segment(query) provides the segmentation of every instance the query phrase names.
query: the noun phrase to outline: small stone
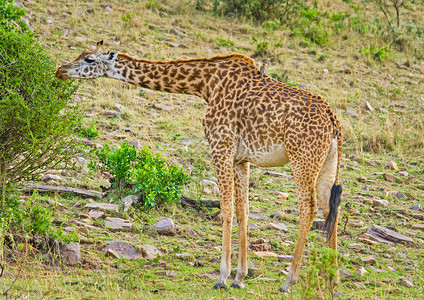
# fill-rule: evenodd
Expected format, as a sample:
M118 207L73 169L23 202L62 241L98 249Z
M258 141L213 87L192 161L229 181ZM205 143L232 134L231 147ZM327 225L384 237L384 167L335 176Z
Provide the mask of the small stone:
M170 30L169 33L176 35L181 35L185 34L181 31L174 28Z
M288 193L284 193L279 191L276 191L275 194L277 195L278 199L280 199L284 200L288 199L289 195Z
M116 241L112 243L106 246L106 247L102 250L106 252L106 257L108 251L113 251L117 255L116 259L121 257L129 259L129 260L138 259L141 257L136 248L128 243L120 241Z
M387 207L389 203L388 202L387 200L373 199L373 205L376 206L380 206Z
M393 267L389 266L387 266L387 269L390 271L394 272L395 270Z
M276 258L278 258L278 254L272 252L266 251L252 251L253 253L254 254L259 257Z
M251 242L249 246L252 250L259 251L267 251L271 249L271 244L266 240L262 238L252 241Z
M150 245L145 244L140 246L139 247L142 253L143 257L147 258L148 259L153 259L157 257L158 256L162 256L162 252Z
M412 184L416 182L416 177L412 176L411 176L404 180L405 183Z
M120 115L120 112L112 110L105 110L103 114L103 115L108 116L110 116L115 117Z
M176 227L172 219L168 218L165 219L160 221L152 225L152 228L156 229L159 234L165 234L163 235L171 234L175 233L175 229Z
M362 248L362 245L361 244L353 243L346 246L350 249L357 249Z
M378 273L380 273L385 272L385 271L378 268L376 268L372 266L370 266L370 268L373 272Z
M276 223L278 224L273 223L269 223L265 228L269 229L273 229L286 232L288 231L287 226L286 228L285 224L281 223Z
M202 180L201 179L200 184L205 187L208 186L217 186L217 183L215 181L207 180Z
M170 112L175 109L174 108L173 106L157 103L153 105L154 108L165 111Z
M392 160L388 162L384 167L384 169L394 170L398 170L398 167L395 161Z
M76 42L80 42L82 43L88 40L88 38L83 36L77 36L76 38L75 36L75 40Z
M404 254L402 253L398 253L395 255L399 258L407 259L406 258L408 257Z
M278 257L278 261L280 261L291 262L293 258L293 255L279 255Z
M105 226L111 229L131 229L132 227L132 223L129 221L124 219L118 218L107 217L105 220Z
M78 201L71 207L76 208L77 208L81 206L82 202L80 201Z
M398 172L399 175L407 177L409 174L407 171L402 171Z
M406 287L411 288L409 287L414 287L414 285L411 281L407 280L404 280L399 283L399 284Z
M112 249L108 249L105 254L105 256L109 257L113 257L118 259L121 257Z
M356 288L361 290L366 289L366 287L363 283L357 282L353 282L352 285L354 285Z
M13 6L17 7L22 8L24 7L23 3L20 1L14 1Z
M102 218L105 216L105 213L102 211L96 209L92 209L88 214L92 219L97 220L97 219Z
M397 181L397 177L396 177L393 175L388 173L384 173L383 176L385 179L385 180L393 182L396 182Z
M61 248L62 254L66 265L76 265L81 263L80 246L78 242L69 242L71 243L64 244Z
M139 196L137 195L128 195L130 196L126 196L122 201L124 205L124 211L127 211L132 205L137 203L139 199Z
M249 218L254 219L269 219L269 217L262 214L256 213L249 213Z
M419 211L423 210L422 205L420 204L415 204L411 206L410 205L410 209L414 210L415 211Z
M395 195L396 198L399 199L406 199L406 198L405 194L404 194L400 192L396 192Z
M176 272L172 270L161 270L154 273L157 275L164 275L170 277L174 277L176 276Z
M356 118L359 117L359 114L355 111L351 109L346 109L346 115Z
M88 203L83 207L85 208L98 209L106 211L114 211L118 212L120 208L120 206L116 204L104 203Z
M177 253L175 254L178 258L185 259L189 259L191 257L189 253Z
M271 217L273 218L282 219L284 217L284 213L280 211L278 211L274 213Z
M357 272L361 277L365 275L365 274L369 272L362 266L358 268Z
M77 228L78 232L79 232L83 234L87 234L89 233L89 229L85 227L79 227Z
M116 111L120 113L124 113L125 111L125 110L124 106L118 103L114 103L113 107L115 111Z
M366 257L362 257L361 260L361 261L366 263L370 265L372 265L376 263L376 260L374 256L370 256Z
M323 73L325 74L329 74L329 73L328 69L323 69Z
M45 182L53 180L56 181L62 181L62 177L58 176L60 175L48 174L44 174L46 175L42 176L42 180Z
M313 221L312 228L315 229L322 229L324 227L325 221L324 219L316 219Z
M368 111L372 112L374 109L368 101L366 101L364 102L364 106Z
M107 12L112 12L112 8L108 6L107 6L103 9Z
M364 238L358 238L358 240L370 245L378 245L378 242L368 239Z
M412 229L419 229L424 231L424 224L414 224L413 226L412 224Z

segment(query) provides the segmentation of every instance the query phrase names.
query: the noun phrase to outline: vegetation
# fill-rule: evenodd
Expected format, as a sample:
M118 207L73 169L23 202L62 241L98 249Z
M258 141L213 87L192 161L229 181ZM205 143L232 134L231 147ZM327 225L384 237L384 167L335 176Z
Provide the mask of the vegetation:
M424 142L423 26L423 1L402 1L397 12L393 1L384 1L386 16L375 0L287 1L289 11L282 18L274 10L264 10L260 20L248 14L226 12L227 1L220 1L214 11L214 0L182 1L171 0L138 2L112 0L105 3L97 1L59 1L24 1L34 36L59 65L91 47L99 40L105 40L104 51L117 50L143 59L164 60L204 57L238 52L255 58L258 67L266 64L265 73L281 81L323 96L335 110L344 127L344 148L340 178L343 189L338 241L340 281L334 292L341 299L419 299L424 293L423 231L412 226L422 223L423 210L414 211L411 206L424 206ZM331 289L326 288L326 280L334 275L333 252L322 248L326 241L315 222L307 243L299 281L286 298L276 291L284 279L290 262L256 256L250 248L248 254L250 272L243 290L230 289L217 291L212 289L219 271L221 224L218 210L206 208L199 211L183 207L177 203L163 203L155 197L156 207L132 208L125 212L105 211L105 217L125 218L133 223L131 231L113 231L105 228L105 220L88 218L84 204L99 199L87 199L74 194L35 194L30 197L17 189L6 194L16 221L22 209L26 211L19 229L21 234L51 236L63 241L80 240L82 263L78 266L63 266L53 261L46 250L27 246L25 239L0 249L0 268L4 269L0 279L0 293L9 297L23 295L32 298L100 298L187 299L187 294L202 299L265 299L331 297ZM97 159L96 150L108 144L111 153L122 148L123 141L146 146L154 153L162 153L167 162L176 161L192 179L182 189L183 194L194 199L217 199L218 195L209 187L203 187L199 181L216 176L201 124L206 108L204 101L195 97L142 90L110 79L83 81L74 99L76 105L87 108L82 124L70 130L70 134L83 137L88 146L84 154L88 160L95 160L96 168L85 171L72 171L61 163L51 170L61 175L62 181L53 184L100 191L101 186L110 186L110 175ZM250 212L264 214L268 219L249 219L249 242L263 237L270 242L272 253L291 256L298 231L298 215L294 182L288 177L270 177L263 169L252 166L249 187ZM144 258L133 260L105 256L103 249L112 240L125 241L135 246L148 243L162 251L162 256L151 261ZM366 230L375 224L393 229L412 238L414 245L390 245L366 241ZM130 172L129 185L124 183L120 193L118 180L112 182L112 192L104 201L119 204L123 194L136 192L136 172ZM169 216L177 226L175 235L163 236L150 229L151 225ZM62 224L61 233L43 226L26 227L25 221L43 220L42 224ZM105 114L117 101L125 107L125 113L112 117ZM237 263L236 225L234 225L232 267L234 277ZM287 233L265 228L270 222L287 224ZM395 160L400 170L388 170L383 167L390 160ZM290 165L274 169L281 173L291 174ZM373 266L361 260L372 255L377 260ZM4 232L12 221L3 218L0 223ZM278 199L276 191L288 193L289 199ZM383 172L395 176L394 182L384 179ZM388 206L380 206L373 200L386 200ZM148 175L143 173L139 182L148 182ZM360 266L367 270L366 275L357 274ZM404 285L406 279L415 285L411 288ZM24 185L41 182L24 180Z
M141 206L148 207L154 207L157 205L175 202L179 202L184 185L188 183L189 177L180 167L173 165L167 166L165 159L159 153L153 154L150 149L144 146L138 151L134 146L124 143L119 148L113 151L107 143L103 148L97 150L96 154L101 164L100 169L111 173L114 177L112 183L119 191L122 195L123 190L127 190L124 194L130 193L127 189L133 189L132 193L139 193L141 198ZM95 166L95 162L92 162L92 166Z

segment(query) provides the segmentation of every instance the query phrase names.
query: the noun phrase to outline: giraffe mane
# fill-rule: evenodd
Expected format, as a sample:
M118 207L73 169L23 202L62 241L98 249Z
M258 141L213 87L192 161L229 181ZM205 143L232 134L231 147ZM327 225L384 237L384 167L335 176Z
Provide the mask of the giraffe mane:
M205 61L209 62L228 59L239 59L243 60L252 65L256 67L254 60L242 54L235 53L226 55L220 55L209 58L198 58L183 60L160 61L150 61L142 59L138 59L122 53L118 53L118 58L120 58L132 61L139 62L147 62L161 64L173 63L184 62L198 62Z

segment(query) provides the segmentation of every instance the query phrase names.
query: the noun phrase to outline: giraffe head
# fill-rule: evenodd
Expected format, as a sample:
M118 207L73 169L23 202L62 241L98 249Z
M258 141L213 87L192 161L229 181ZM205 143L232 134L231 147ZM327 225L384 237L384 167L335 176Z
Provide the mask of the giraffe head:
M110 77L110 75L114 73L113 69L116 57L118 56L118 51L112 51L108 53L102 53L99 48L103 45L103 41L99 41L95 49L91 51L85 51L81 54L73 61L58 68L55 74L59 79L65 80L69 78L87 78Z

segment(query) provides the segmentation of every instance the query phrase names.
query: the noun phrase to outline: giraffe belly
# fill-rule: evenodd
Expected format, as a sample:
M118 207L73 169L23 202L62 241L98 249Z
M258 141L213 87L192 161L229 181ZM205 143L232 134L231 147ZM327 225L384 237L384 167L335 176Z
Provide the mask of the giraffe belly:
M248 153L247 155L243 155L243 161L247 161L260 167L275 167L284 165L288 163L289 159L287 153L285 149L284 144L276 144L274 145L265 146L260 149L253 150L251 149L242 152Z

